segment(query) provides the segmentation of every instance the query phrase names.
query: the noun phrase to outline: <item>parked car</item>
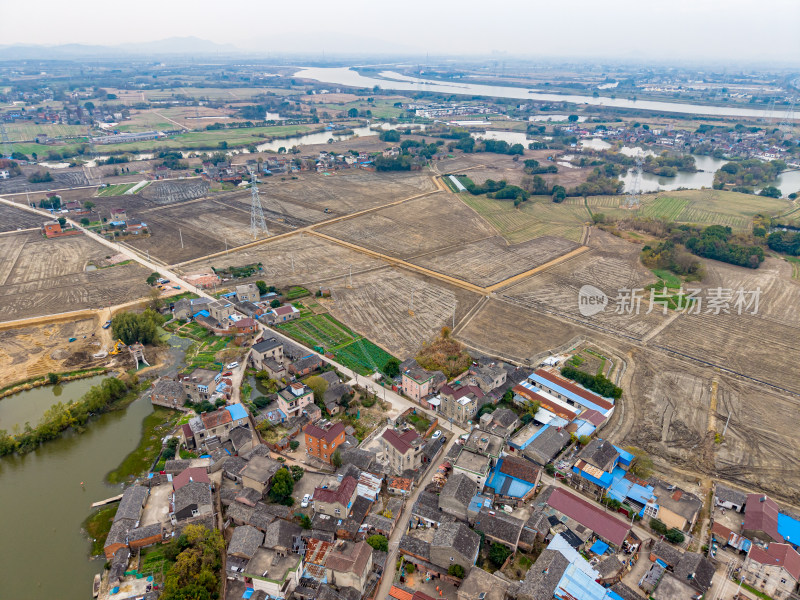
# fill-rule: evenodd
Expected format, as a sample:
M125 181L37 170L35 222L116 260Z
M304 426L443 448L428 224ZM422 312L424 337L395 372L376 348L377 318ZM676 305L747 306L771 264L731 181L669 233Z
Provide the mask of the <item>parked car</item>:
M239 366L239 363L237 362L233 362L226 365L227 370L228 369L233 369Z
M301 507L306 508L308 507L311 499L311 495L309 494L305 494L301 502Z
M432 438L433 440L437 440L442 434L441 430L436 430L433 435Z

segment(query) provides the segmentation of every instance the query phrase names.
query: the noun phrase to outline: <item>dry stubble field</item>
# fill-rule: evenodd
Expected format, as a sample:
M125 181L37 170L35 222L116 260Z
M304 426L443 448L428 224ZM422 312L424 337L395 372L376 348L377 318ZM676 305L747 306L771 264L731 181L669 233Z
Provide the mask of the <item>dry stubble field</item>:
M99 308L119 304L146 296L149 289L145 282L148 270L136 264L109 267L86 272L86 265L90 262L100 263L110 253L107 248L81 235L47 240L36 231L0 236L0 254L4 259L0 264L0 304L3 308L2 321L54 314L88 308Z
M22 209L18 209L4 204L0 204L0 232L6 232L30 228L39 227L45 219L35 214Z

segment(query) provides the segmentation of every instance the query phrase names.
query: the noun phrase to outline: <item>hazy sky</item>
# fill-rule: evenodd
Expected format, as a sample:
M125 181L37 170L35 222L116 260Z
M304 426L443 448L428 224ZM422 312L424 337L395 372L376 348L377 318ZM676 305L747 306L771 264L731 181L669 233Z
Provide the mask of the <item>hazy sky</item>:
M74 2L39 0L33 9L29 3L0 0L0 44L56 44L60 43L115 44L151 41L176 36L195 36L249 51L350 53L411 52L422 54L473 54L502 53L531 56L586 56L661 59L727 60L731 62L772 60L797 63L800 59L800 0L573 0L566 2L535 0L501 0L497 2L470 0L408 0L397 2L373 0L279 2L274 0L242 0L232 3L207 0L78 0Z

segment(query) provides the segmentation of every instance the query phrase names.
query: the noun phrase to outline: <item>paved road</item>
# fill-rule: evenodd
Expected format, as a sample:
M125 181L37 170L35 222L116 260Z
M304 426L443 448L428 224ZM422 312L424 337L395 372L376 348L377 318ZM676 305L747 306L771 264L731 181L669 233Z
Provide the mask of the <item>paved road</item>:
M406 533L413 506L419 495L431 481L439 466L441 459L431 463L416 489L409 496L395 528L389 540L389 548L383 576L375 597L378 600L388 598L390 588L394 581L396 570L396 560L400 538ZM445 455L457 438L451 435L439 458Z

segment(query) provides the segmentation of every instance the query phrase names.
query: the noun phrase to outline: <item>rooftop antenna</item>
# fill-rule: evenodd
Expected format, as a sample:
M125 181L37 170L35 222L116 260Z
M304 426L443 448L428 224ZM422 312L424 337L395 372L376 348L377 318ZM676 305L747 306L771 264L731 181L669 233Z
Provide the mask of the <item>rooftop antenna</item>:
M2 157L10 158L13 152L11 143L8 136L4 123L0 122L0 136L2 139Z
M253 169L250 170L251 178L251 232L254 240L257 239L259 230L263 230L266 235L269 236L268 230L264 216L262 206L257 187L257 179Z
M627 194L626 203L626 208L633 209L638 207L641 203L641 188L642 166L643 163L641 154L638 154L636 158L635 166L633 170L633 180Z

